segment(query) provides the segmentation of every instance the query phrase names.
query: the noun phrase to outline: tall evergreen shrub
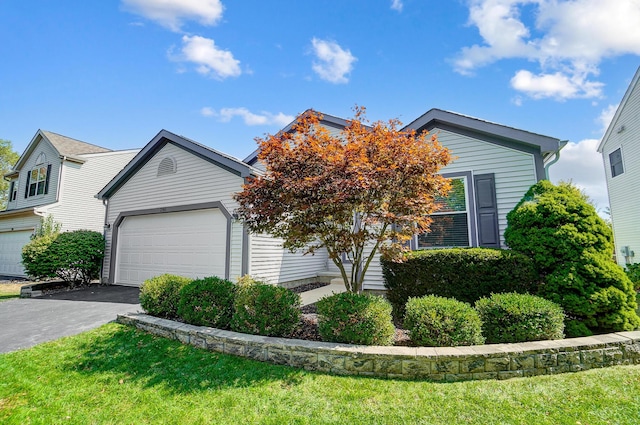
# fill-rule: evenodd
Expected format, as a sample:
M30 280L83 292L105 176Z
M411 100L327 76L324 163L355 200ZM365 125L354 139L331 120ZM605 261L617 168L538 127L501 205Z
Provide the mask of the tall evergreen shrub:
M578 189L569 183L562 183L556 186L547 181L541 181L530 188L523 198L507 216L508 226L505 232L505 240L509 247L532 258L544 282L538 294L561 305L567 314L566 330L567 336L579 336L599 332L632 330L640 327L640 320L635 311L637 307L633 284L622 269L613 260L613 239L611 230L597 214L595 209Z

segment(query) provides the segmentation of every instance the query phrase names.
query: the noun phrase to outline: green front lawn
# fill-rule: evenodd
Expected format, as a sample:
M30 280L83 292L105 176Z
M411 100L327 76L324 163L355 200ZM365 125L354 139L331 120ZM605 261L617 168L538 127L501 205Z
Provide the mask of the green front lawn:
M262 363L205 351L141 332L119 324L110 324L86 333L41 345L28 350L0 355L0 423L7 424L205 424L323 424L416 424L633 424L640 418L640 366L627 366L587 371L582 373L498 381L447 383L416 382L359 377L332 376Z
M0 301L13 298L18 298L20 294L20 288L24 285L22 284L4 283L0 285Z

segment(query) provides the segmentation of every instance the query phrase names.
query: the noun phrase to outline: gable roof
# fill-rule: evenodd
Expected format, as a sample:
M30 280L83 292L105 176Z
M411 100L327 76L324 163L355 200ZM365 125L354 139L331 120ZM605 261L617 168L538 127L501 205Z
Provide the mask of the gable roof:
M640 66L636 72L619 105L597 148L597 152L602 153L605 143L609 138L615 127L617 127L617 122L631 95L640 80Z
M78 156L84 154L110 152L111 150L52 132L39 129L36 133L19 159L13 168L13 172L8 174L14 174L21 169L24 164L33 152L38 143L43 140L51 144L61 157L68 157L74 159L79 159Z
M297 116L294 120L278 132L277 134L291 132L293 127L300 117L306 114L313 112L320 114L322 116L321 123L334 128L341 129L347 126L348 120L327 114L309 108L302 113ZM248 164L251 165L256 164L258 155L260 148L257 148L242 161Z
M168 143L174 144L197 156L241 177L257 176L263 173L238 159L220 152L185 137L177 135L166 130L162 130L98 193L95 197L101 199L108 199L160 150Z
M403 128L404 129L413 129L417 131L424 129L429 130L437 126L448 127L454 131L471 132L488 136L493 139L498 138L513 144L518 144L531 149L539 150L544 157L554 154L566 144L559 139L530 132L479 119L473 117L439 109L433 108ZM342 128L347 125L348 120L321 113L323 117L322 123L337 128ZM258 148L243 160L249 164L255 164L259 150ZM278 132L290 132L297 119ZM308 109L305 113L314 110Z
M403 128L419 131L424 129L429 130L435 127L448 127L455 131L467 131L493 137L497 137L506 141L523 145L539 149L543 156L549 155L555 153L564 145L559 139L530 132L503 125L457 113L434 108L430 110Z

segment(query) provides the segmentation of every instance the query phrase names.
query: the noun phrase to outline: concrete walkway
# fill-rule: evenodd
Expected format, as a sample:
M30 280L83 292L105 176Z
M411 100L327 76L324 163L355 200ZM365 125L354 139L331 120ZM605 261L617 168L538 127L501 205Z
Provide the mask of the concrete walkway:
M345 285L340 278L340 283L332 283L326 286L308 291L301 293L302 305L303 306L315 303L320 299L325 296L331 295L335 293L341 293L346 291Z
M11 299L0 303L0 353L3 353L28 348L41 343L76 334L95 328L115 320L118 314L141 311L138 298L139 288L116 286L96 286L73 291L64 292L35 298Z

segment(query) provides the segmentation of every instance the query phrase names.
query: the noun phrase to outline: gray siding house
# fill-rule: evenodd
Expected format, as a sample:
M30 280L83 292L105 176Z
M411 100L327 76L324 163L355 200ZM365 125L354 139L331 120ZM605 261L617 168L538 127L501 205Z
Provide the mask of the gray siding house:
M619 265L623 266L627 264L640 262L640 227L638 220L640 213L640 154L640 67L636 72L620 104L597 149L602 154L608 191L616 252L616 258Z
M26 149L10 172L3 177L9 181L8 205L5 211L0 212L0 275L21 277L25 276L21 261L22 247L27 243L43 217L50 215L62 225L62 231L85 229L103 232L104 205L93 197L135 154L138 150L114 151L44 130L38 130Z
M196 278L215 275L233 280L247 274L274 284L289 285L321 279L339 278L339 273L325 251L305 256L284 250L280 240L265 234L249 234L234 214L237 205L232 195L240 191L245 180L265 172L256 151L242 161L162 129L96 196L107 204L105 223L107 246L102 278L107 283L137 286L150 277L163 273L173 273ZM530 186L547 177L547 170L564 144L560 140L450 112L432 109L405 127L438 134L439 141L451 150L456 159L441 172L454 180L454 191L458 200L450 212L435 214L431 233L416 237L412 244L413 249L464 246L505 247L503 237L507 215ZM368 271L364 289L375 290L384 289L380 264L377 260ZM347 124L347 120L324 114L321 124L336 134ZM291 124L280 131L291 131Z

